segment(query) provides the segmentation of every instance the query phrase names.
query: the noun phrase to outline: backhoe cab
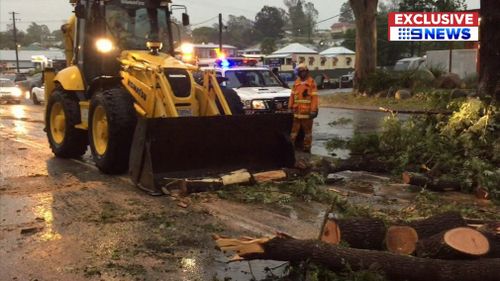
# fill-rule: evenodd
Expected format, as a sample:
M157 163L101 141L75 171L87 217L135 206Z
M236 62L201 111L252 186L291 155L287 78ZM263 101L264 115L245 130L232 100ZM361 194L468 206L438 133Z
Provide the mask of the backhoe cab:
M291 127L292 118L290 114L249 116L232 114L241 104L228 103L213 72L205 71L202 85L195 83L192 72L198 69L175 59L171 17L172 5L169 1L139 0L78 0L72 1L75 6L75 16L64 28L68 66L57 73L49 69L45 70L46 112L46 130L51 149L57 157L72 158L83 156L89 146L97 167L104 173L117 174L129 170L133 180L138 186L154 194L160 191L167 177L195 177L242 168L258 170L289 166L294 164L293 148L288 137ZM183 13L183 24L189 24L189 17Z

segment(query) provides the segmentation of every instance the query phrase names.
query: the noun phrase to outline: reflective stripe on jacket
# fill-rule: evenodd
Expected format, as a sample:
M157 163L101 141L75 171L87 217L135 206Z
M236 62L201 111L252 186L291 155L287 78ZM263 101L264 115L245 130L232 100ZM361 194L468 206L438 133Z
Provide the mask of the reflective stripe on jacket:
M310 118L310 112L318 112L318 102L317 87L315 82L312 77L308 77L304 82L299 78L295 81L290 98L289 103L289 108L293 110L295 118L301 119L305 119Z

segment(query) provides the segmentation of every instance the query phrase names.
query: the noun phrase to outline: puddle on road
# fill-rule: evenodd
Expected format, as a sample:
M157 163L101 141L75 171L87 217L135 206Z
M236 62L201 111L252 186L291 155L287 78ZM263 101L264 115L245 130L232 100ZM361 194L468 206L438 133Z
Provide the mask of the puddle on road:
M56 240L61 239L61 235L55 230L54 225L53 202L54 199L52 193L40 193L30 197L23 197L7 195L0 195L0 227L14 227L19 229L19 233L23 229L29 229L35 227L41 228L42 230L38 232L36 237L42 241Z
M317 119L315 119L313 130L313 145L312 152L315 154L325 156L329 156L332 154L326 149L326 145L329 140L335 137L345 139L351 138L356 131L364 133L372 133L380 131L384 120L390 113L375 111L370 111L343 109L331 108L320 108L319 114ZM348 158L349 154L349 150L337 149L333 151L339 158ZM351 120L345 124L332 126L331 127L330 123L340 119ZM399 114L398 116L403 120L408 118L411 115L405 114Z

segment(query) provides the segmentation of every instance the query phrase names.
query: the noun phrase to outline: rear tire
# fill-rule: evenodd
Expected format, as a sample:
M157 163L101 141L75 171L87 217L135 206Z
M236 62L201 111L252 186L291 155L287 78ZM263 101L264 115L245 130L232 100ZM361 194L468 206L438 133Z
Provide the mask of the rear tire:
M89 116L89 141L93 157L97 167L104 173L109 174L118 174L126 172L128 168L131 146L137 119L133 104L134 100L126 90L119 88L115 88L96 93L91 100Z
M79 99L74 95L59 88L54 90L48 101L45 119L47 135L51 150L57 157L64 158L77 158L85 154L87 147L86 131L74 127L76 125L81 123L80 116Z

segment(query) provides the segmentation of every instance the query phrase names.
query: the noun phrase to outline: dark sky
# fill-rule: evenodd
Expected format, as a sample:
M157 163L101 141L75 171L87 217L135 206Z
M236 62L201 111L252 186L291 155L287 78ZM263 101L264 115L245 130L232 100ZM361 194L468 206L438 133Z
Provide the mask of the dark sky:
M31 21L48 25L51 30L58 28L71 14L71 7L68 0L0 0L0 30L5 30L11 18L9 12L14 11L20 13L18 16L21 20L18 24L19 29L25 29ZM218 13L240 15L253 19L258 11L265 5L284 7L283 0L178 0L173 0L174 4L182 4L186 5L191 16L191 22L194 24L216 17ZM309 0L315 4L316 8L319 12L319 20L325 19L338 14L342 3L347 0ZM479 0L466 0L469 8L479 8ZM327 28L337 20L331 20L319 25L319 28ZM210 25L217 22L213 19L204 25Z

